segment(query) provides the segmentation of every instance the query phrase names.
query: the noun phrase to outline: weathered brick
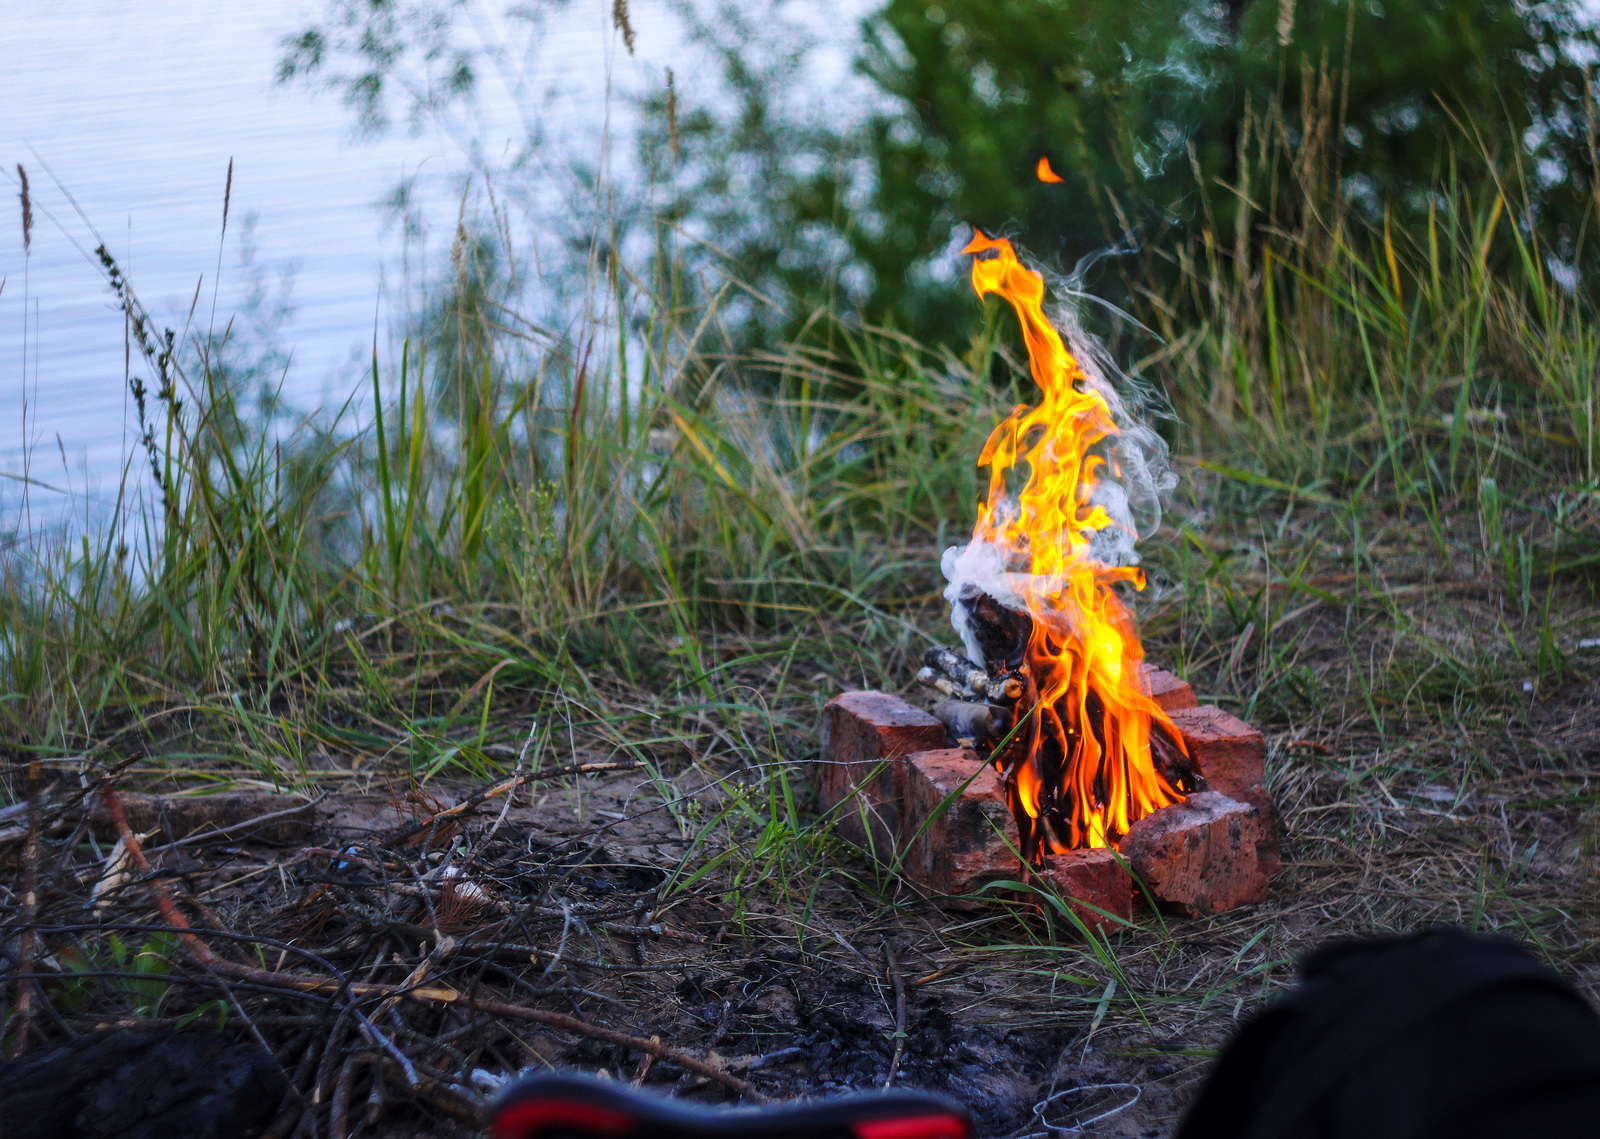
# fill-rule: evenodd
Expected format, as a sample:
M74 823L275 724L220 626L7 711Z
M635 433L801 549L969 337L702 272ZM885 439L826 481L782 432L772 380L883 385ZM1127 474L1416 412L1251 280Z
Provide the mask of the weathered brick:
M1136 874L1158 900L1190 916L1212 914L1266 899L1268 883L1258 845L1266 835L1258 808L1210 790L1189 796L1187 801L1158 810L1135 823L1120 843L1120 850Z
M932 895L972 894L988 882L1017 876L1019 870L1017 829L997 772L968 749L938 749L907 754L903 762L904 799L900 825L905 858L902 869L907 879Z
M1133 897L1132 881L1125 867L1114 852L1108 849L1092 848L1075 850L1051 856L1047 868L1029 868L1030 880L1049 886L1066 901L1074 913L1088 928L1113 930L1124 928L1115 918L1131 921Z
M1205 705L1168 711L1169 715L1182 735L1189 754L1210 789L1238 799L1261 787L1264 777L1265 742L1261 732L1215 706Z
M1283 868L1277 814L1270 794L1263 785L1229 796L1256 808L1261 819L1262 835L1257 841L1257 849L1262 870L1269 879L1279 874Z
M1170 714L1176 710L1196 707L1198 702L1190 685L1175 675L1144 662L1140 666L1141 686L1160 708Z
M1182 735L1189 753L1209 789L1256 807L1260 815L1263 834L1258 846L1263 872L1270 877L1280 872L1282 867L1276 812L1270 796L1263 786L1264 774L1265 740L1259 731L1221 709L1208 705L1168 711Z
M818 765L819 794L823 810L834 810L838 833L856 843L868 843L870 829L870 846L886 858L894 848L899 830L899 806L904 797L901 757L910 752L944 747L947 731L941 722L897 696L875 691L855 691L838 695L824 707L822 727L822 757Z

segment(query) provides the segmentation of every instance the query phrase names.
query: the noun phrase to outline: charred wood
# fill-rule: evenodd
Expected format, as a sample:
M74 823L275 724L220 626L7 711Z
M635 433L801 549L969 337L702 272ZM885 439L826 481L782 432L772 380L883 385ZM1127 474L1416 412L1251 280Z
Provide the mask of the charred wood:
M287 1085L271 1054L252 1041L240 1043L217 1032L150 1033L113 1031L90 1033L66 1045L50 1048L0 1066L0 1107L9 1137L51 1139L73 1135L155 1134L218 1137L255 1133L274 1114L283 1098Z
M916 675L918 682L960 699L977 700L983 699L996 704L1014 704L1024 691L1025 684L1022 672L1003 672L993 676L947 648L935 646L925 653L925 664Z
M988 704L946 698L931 709L934 716L946 725L952 739L960 745L962 741L972 741L972 745L991 744L1004 736L1011 726L1012 720L1010 710Z
M964 588L957 602L967 616L984 659L986 669L992 677L1021 672L1024 667L1026 649L1032 634L1033 618L1003 604L977 587L968 585Z
M989 694L990 678L984 669L952 650L938 645L928 649L924 656L924 665L942 674L961 688L974 695L985 696Z
M974 699L976 694L949 677L931 667L925 666L916 673L916 680L925 686L932 688L949 697L957 699Z
M1157 772L1176 788L1187 795L1205 788L1205 781L1200 775L1196 764L1159 720L1151 723L1150 744L1152 759Z

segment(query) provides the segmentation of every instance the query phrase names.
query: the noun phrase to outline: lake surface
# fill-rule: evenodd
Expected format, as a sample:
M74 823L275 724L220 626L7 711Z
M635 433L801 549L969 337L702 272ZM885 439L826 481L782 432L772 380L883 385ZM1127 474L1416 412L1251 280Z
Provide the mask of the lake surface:
M274 83L280 39L314 21L321 8L304 0L11 0L0 36L0 172L8 186L0 216L0 472L71 490L80 502L112 496L132 444L123 321L92 251L103 240L154 318L177 329L246 328L252 277L267 284L265 309L287 295L291 313L276 339L291 355L283 392L298 407L345 400L374 346L404 314L410 283L434 268L452 235L465 161L458 135L432 122L419 136L396 130L372 142L355 140L352 117L336 94ZM587 0L562 7L550 17L526 72L549 113L540 122L554 155L576 153L597 162L603 138L625 135L631 97L676 65L680 87L686 82L682 39L665 4L633 3L638 55L627 56L611 26L612 0ZM468 128L487 154L509 150L525 136L517 106L491 91ZM423 237L409 239L378 202L408 177L416 177L417 202L428 224ZM34 211L31 252L24 257L15 167L27 168ZM16 521L22 483L0 477L0 530ZM818 12L848 39L865 3ZM34 485L28 491L32 511L50 513L57 493ZM222 232L224 186L230 158L234 172L227 233Z

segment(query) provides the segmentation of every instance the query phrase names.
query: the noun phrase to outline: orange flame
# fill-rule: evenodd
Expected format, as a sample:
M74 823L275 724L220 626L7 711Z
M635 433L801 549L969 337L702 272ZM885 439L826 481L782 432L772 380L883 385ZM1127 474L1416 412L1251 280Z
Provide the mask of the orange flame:
M1036 173L1039 181L1047 183L1059 183L1063 181L1062 177L1055 173L1049 162L1047 157L1040 157L1036 169Z
M1118 432L1111 410L1043 313L1044 281L1018 261L1009 242L976 234L963 253L996 254L973 262L972 280L979 297L994 292L1012 304L1021 322L1031 371L1044 396L1038 407L1019 406L992 432L977 462L990 468L988 500L982 505L972 538L1006 550L1032 624L1025 660L1035 698L1016 745L997 755L1024 839L1024 854L1033 862L1071 848L1113 846L1139 818L1182 799L1181 775L1163 776L1152 755L1152 731L1162 734L1167 756L1185 754L1180 734L1140 685L1142 650L1131 614L1112 586L1119 581L1143 588L1145 576L1135 567L1106 565L1090 555L1093 534L1119 523L1092 497L1107 461L1091 449Z

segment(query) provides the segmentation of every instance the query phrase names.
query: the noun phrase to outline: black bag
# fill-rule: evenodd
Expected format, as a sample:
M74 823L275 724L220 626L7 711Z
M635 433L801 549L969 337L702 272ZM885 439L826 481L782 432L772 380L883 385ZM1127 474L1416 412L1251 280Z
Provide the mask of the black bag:
M1600 1019L1574 989L1510 939L1443 929L1404 939L1335 943L1307 957L1300 966L1302 983L1243 1026L1224 1051L1173 1139L1561 1139L1600 1136Z

